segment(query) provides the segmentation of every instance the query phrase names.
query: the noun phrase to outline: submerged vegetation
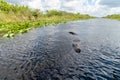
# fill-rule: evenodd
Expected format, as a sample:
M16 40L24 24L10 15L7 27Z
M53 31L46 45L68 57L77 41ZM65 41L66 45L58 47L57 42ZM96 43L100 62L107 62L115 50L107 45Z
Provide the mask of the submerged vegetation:
M112 14L114 15L109 15L103 18L115 19L116 20L120 20L120 14Z
M4 1L0 0L0 36L9 37L11 37L18 33L24 33L34 28L39 27L43 27L48 25L52 25L64 22L76 20L81 20L85 19L94 18L90 16L86 14L87 15L83 15L78 13L79 14L70 13L63 11L59 11L55 10L47 11L44 15L40 10L36 9L34 10L29 8L26 6L20 6L11 4Z

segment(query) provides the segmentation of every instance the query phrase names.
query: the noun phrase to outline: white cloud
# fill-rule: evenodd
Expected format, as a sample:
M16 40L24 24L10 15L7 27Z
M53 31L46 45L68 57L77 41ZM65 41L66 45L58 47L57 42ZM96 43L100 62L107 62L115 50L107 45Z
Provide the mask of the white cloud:
M51 0L47 1L49 0L44 0L43 5L43 6L45 10L58 9L60 8L60 1L58 0Z
M120 13L120 0L22 0L24 1L20 0L22 1L18 0L7 0L8 2L15 3L23 5L26 5L30 7L31 8L36 8L41 10L44 11L53 9L62 10L73 12L77 12L78 14L78 12L84 14L89 14L95 16L104 16L109 14Z
M108 6L109 7L120 7L120 0L100 0L99 4Z
M27 0L25 4L25 2L21 3L22 4L29 6L31 8L44 10L43 6L42 8L42 4L41 0L33 0L28 2Z

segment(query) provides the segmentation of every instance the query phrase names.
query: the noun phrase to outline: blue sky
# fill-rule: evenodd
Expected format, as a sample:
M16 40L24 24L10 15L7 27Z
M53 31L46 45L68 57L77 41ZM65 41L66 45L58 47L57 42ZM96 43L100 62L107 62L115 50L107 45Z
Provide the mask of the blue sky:
M30 8L41 9L39 10L44 11L54 9L59 10L63 10L76 13L89 14L93 16L99 16L99 17L112 14L119 14L120 12L120 0L5 0L11 3L23 5L26 5L30 7Z

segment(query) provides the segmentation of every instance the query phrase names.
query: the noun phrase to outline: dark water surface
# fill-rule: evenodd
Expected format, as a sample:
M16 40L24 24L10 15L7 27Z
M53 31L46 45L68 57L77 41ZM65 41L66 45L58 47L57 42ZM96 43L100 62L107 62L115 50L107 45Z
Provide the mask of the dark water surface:
M22 35L18 35L13 39L8 39L0 38L0 80L120 80L120 23L119 21L103 19L94 19L92 20L80 21L74 22L70 22L66 24L61 24L56 27L50 26L50 27L34 29L27 33ZM78 48L81 50L76 51L76 48Z

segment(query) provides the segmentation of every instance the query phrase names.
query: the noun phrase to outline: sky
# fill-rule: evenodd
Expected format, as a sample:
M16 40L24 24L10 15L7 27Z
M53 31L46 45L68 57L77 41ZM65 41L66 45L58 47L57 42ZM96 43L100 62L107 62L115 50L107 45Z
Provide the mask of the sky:
M120 14L120 0L6 0L6 1L14 4L25 5L30 7L31 8L35 9L39 9L44 12L47 10L51 10L53 9L58 10L62 10L75 13L88 14L94 16L100 17L113 14Z

